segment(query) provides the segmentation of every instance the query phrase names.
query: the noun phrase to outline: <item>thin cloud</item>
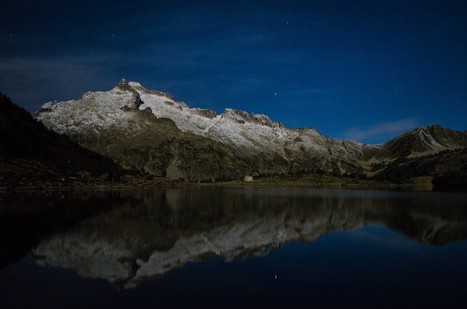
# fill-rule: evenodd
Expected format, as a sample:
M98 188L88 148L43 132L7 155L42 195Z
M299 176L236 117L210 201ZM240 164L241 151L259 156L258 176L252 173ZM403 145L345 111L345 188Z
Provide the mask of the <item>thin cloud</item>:
M35 111L41 104L51 100L66 100L80 97L86 91L96 89L104 89L110 87L105 83L109 83L104 71L105 65L98 66L100 58L98 57L90 59L78 56L69 56L70 57L44 58L0 58L0 90L9 96L18 104L31 111Z
M379 123L371 127L363 128L352 128L348 130L344 133L344 138L361 142L383 142L390 138L394 137L407 131L413 129L419 125L418 119L409 118L411 119L403 119L398 121L390 122Z

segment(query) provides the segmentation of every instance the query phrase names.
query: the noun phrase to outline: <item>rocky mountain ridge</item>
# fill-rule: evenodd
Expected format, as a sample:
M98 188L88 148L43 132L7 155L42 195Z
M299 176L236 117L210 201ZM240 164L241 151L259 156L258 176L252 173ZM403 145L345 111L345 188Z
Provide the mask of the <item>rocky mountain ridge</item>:
M383 148L395 157L415 158L430 155L436 154L443 151L450 150L459 150L465 148L467 144L467 136L466 132L462 132L445 129L438 125L433 125L413 130L404 134L384 144Z
M108 182L118 178L123 171L119 165L104 157L80 146L67 137L48 130L45 126L33 119L30 113L13 103L7 96L0 93L0 187L6 187L9 192L17 186L27 187L42 186L48 184L56 186L69 185L78 183L97 184L101 182Z
M134 168L144 173L176 179L180 178L192 181L209 181L242 179L244 175L297 177L313 174L329 175L340 177L383 179L394 181L393 173L385 174L388 167L403 166L408 162L422 161L429 156L436 156L442 152L461 151L467 147L467 134L434 126L413 130L382 145L365 145L350 141L344 141L328 138L314 129L290 129L266 116L228 109L219 115L210 110L193 108L165 93L146 89L139 83L122 80L115 88L105 92L88 92L81 99L64 102L45 103L36 114L36 118L49 128L59 133L68 135L81 145L109 157L126 168ZM441 176L432 171L421 170L410 172L412 177L425 176Z

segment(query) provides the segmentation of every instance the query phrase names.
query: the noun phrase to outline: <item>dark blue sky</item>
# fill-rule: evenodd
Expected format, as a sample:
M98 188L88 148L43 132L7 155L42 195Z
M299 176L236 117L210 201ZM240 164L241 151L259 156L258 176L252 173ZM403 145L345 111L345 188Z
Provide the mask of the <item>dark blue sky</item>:
M264 114L291 127L312 127L331 137L348 138L370 143L383 142L414 127L435 124L462 131L467 129L467 1L370 1L117 1L17 1L2 4L0 8L0 90L32 112L47 101L79 98L86 91L111 89L122 78L141 82L147 88L169 92L192 107L210 108L219 113L226 107Z

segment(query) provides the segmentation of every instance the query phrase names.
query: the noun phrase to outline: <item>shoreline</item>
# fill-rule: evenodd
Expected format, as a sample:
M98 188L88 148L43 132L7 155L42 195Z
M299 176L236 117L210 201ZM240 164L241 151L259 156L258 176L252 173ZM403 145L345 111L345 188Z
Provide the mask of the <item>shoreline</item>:
M344 181L338 182L303 180L293 180L273 179L267 178L265 179L259 179L249 182L241 181L209 182L192 182L172 181L165 179L153 181L146 181L139 183L120 184L110 183L91 184L77 183L70 185L34 185L9 187L4 185L0 185L0 195L4 196L30 193L33 194L58 194L62 192L101 191L110 191L134 189L178 188L206 187L204 188L214 187L296 187L322 188L339 189L354 189L420 191L437 191L432 184L413 184L405 183L401 184L385 182L369 181L358 181L360 182ZM463 190L455 190L461 192Z

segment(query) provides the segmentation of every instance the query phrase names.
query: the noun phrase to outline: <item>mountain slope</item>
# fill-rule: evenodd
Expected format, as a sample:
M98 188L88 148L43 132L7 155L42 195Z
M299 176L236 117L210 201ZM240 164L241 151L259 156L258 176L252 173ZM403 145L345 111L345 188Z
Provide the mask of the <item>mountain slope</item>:
M443 128L438 125L435 125L422 128L419 128L399 136L384 144L383 149L389 152L392 156L397 157L415 158L430 155L436 154L442 151L449 150L459 150L467 147L467 136L466 132L461 132Z
M194 178L186 174L187 167L179 169L178 164L189 164L183 160L175 160L183 155L172 148L173 140L177 141L180 136L191 141L192 146L205 153L216 153L214 157L219 158L227 156L228 160L219 160L220 170L215 168L200 179L208 178L239 179L246 174L263 175L299 175L307 173L317 173L338 175L357 174L360 168L365 146L353 142L332 140L320 134L315 129L289 129L265 116L227 109L220 115L216 115L214 111L189 108L185 103L174 100L170 95L145 89L139 83L127 82L123 80L112 91L87 93L80 100L45 104L36 115L37 119L53 130L67 135L82 145L110 157L121 164L126 165L126 159L122 157L127 147L141 150L142 144L138 147L129 146L139 140L134 136L151 136L157 140L144 140L145 147L172 152L160 167L150 166L140 167L134 162L129 165L156 174L170 174L167 169L175 164L181 178ZM175 125L169 130L159 130L165 119L170 119ZM206 170L197 164L205 162L205 158L200 158L198 163L193 162L188 169ZM218 174L226 163L232 163L230 172ZM189 161L195 152L185 153ZM207 145L198 148L200 142ZM167 144L161 144L165 137Z
M68 183L77 181L81 178L101 178L106 181L121 173L121 168L102 156L84 148L73 142L67 136L62 136L45 128L43 124L34 120L29 112L17 106L6 96L0 93L0 186L31 185L43 184L47 182L58 183Z
M147 109L143 109L143 103L139 95L128 83L123 82L109 92L86 93L81 100L59 103L51 103L45 104L36 116L47 126L58 132L66 134L81 145L106 156L128 169L135 169L144 173L176 179L182 178L192 181L211 181L227 179L239 179L252 170L246 163L238 159L234 152L224 145L210 139L181 131L172 120L165 118L157 118Z
M462 150L467 148L467 133L450 130L435 126L417 129L394 139L383 145L364 145L351 141L343 141L327 138L314 129L290 129L266 116L228 109L219 115L210 110L191 108L168 94L144 88L141 84L123 80L114 88L105 92L88 92L81 99L72 101L47 103L37 112L36 117L52 130L69 136L81 145L109 157L126 168L133 168L146 173L177 179L181 178L193 181L203 181L241 179L246 175L261 176L281 176L289 178L298 178L308 175L329 175L337 177L367 178L395 182L404 182L419 176L439 177L454 173L456 179L466 174ZM458 163L453 165L445 164L447 157Z
M400 136L395 138L381 146L378 152L371 159L374 178L397 182L405 182L415 177L427 176L433 179L434 183L442 185L454 185L458 187L463 187L462 183L467 184L467 132L461 132L443 128L437 125L415 129Z

